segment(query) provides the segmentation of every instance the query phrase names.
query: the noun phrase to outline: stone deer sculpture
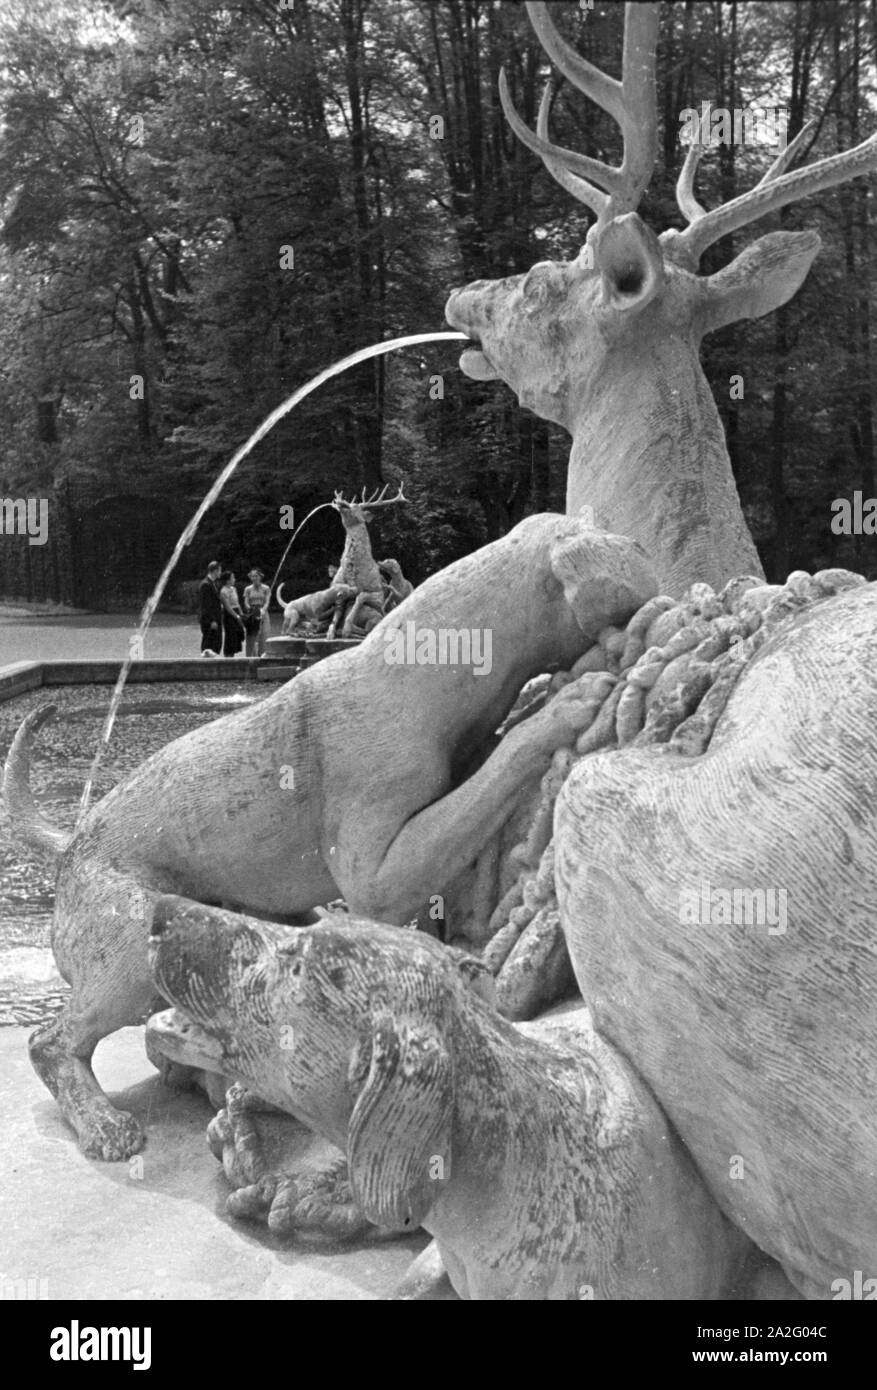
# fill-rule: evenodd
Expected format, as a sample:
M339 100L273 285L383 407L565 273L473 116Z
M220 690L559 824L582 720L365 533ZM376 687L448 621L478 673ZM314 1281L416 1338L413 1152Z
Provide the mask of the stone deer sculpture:
M877 972L866 944L872 934L873 828L861 815L875 771L873 664L875 586L831 570L822 576L791 575L785 590L756 589L740 610L751 633L758 603L779 604L777 626L734 686L738 648L723 655L692 622L687 674L678 665L664 692L689 719L663 748L648 731L590 743L563 781L553 818L554 846L546 865L578 985L603 1039L619 1049L651 1087L725 1214L776 1259L804 1297L829 1298L846 1269L864 1268L876 1248L877 1204L867 1181L877 1159L877 1137L867 1075L839 1058L873 1057ZM652 556L667 595L693 584L702 619L711 605L719 626L734 612L733 584L720 604L698 580L725 587L741 569L760 573L735 492L719 421L696 355L701 336L740 317L762 316L786 301L800 286L821 244L813 231L763 236L712 277L697 276L699 256L719 239L796 200L876 168L877 136L802 170L788 172L806 131L787 147L751 191L709 212L695 199L694 179L703 146L690 145L676 188L686 228L655 237L635 213L653 167L657 142L654 82L657 5L627 5L622 82L598 72L559 38L543 3L527 9L545 48L566 78L616 117L624 135L624 161L618 170L550 143L546 95L534 135L513 112L503 80L502 101L513 128L559 181L598 215L581 255L568 264L541 264L524 276L472 285L450 297L447 318L478 342L460 361L474 379L503 378L535 412L564 424L573 435L566 507L593 506L596 518L638 539ZM788 935L683 917L680 904L691 881L753 898L764 883L791 899ZM657 716L655 670L629 691ZM644 643L659 668L675 655L665 633ZM735 1182L729 1155L745 1156L746 1182ZM715 728L708 746L697 738L697 719Z
M474 339L459 363L473 380L503 379L534 413L563 425L573 437L567 485L567 512L590 506L597 524L637 539L653 559L663 591L675 597L696 580L720 587L738 573L763 574L738 499L718 412L697 356L701 337L737 319L764 316L788 300L799 288L821 244L816 232L771 232L743 250L727 267L708 277L697 276L699 259L710 245L794 201L854 177L877 166L877 134L855 148L787 173L808 128L786 147L752 190L709 212L696 199L693 182L704 144L691 143L677 185L677 202L688 226L656 236L635 212L654 169L658 143L655 91L658 4L627 5L622 80L610 78L578 54L557 32L545 3L527 3L530 19L546 52L566 79L613 116L622 130L624 153L620 168L550 143L548 130L551 89L546 87L535 134L523 123L511 104L504 76L499 80L502 106L515 133L542 161L557 181L597 215L581 253L568 263L541 262L524 275L473 283L451 295L446 308L448 322Z
M376 509L407 501L402 486L394 497L386 497L388 484L367 499L364 487L360 499L346 500L340 492L336 492L333 504L340 516L346 532L345 544L337 574L332 582L335 587L345 585L355 590L355 596L344 613L345 604L336 608L327 636L334 637L343 615L342 636L350 636L355 626L370 630L384 613L385 593L383 576L372 552L367 525Z
M677 598L704 581L718 591L742 572L761 579L762 570L740 508L720 421L698 358L699 339L736 318L763 316L796 292L821 244L815 232L772 232L740 252L728 267L708 277L697 276L699 256L716 240L797 199L877 167L877 138L800 171L788 172L805 131L780 154L753 190L708 213L694 197L694 178L704 145L691 144L677 183L678 205L689 226L655 236L635 212L651 176L657 149L655 75L658 5L637 3L626 10L622 77L619 82L598 71L561 39L544 4L530 3L529 16L548 54L568 80L614 116L622 130L624 153L620 169L550 144L547 128L550 92L543 98L535 135L517 117L501 78L502 105L514 129L564 187L597 214L581 254L568 263L540 263L525 275L472 284L450 295L446 317L478 344L462 353L461 368L472 378L505 380L535 412L563 424L573 436L567 491L567 512L589 508L596 523L636 538L653 560L663 596ZM474 871L454 890L451 918L469 915L463 932L473 940L487 941L545 887L537 871L550 834L554 800L569 769L569 757L561 759L543 788L524 792L499 840L486 849ZM554 994L546 970L523 951L517 957L530 1017L534 999ZM606 644L621 643L612 660L595 653L583 659L590 670L618 671L625 645L624 634L605 634ZM536 917L549 923L545 950L553 951L561 936L552 892ZM507 998L501 975L498 995Z
M385 599L394 599L393 587L386 582L372 553L367 524L372 518L372 509L406 501L401 486L396 497L386 498L387 486L366 499L364 488L360 499L347 502L337 490L332 504L340 515L345 528L346 538L341 561L328 588L287 601L282 597L283 584L277 590L278 601L284 609L282 634L287 637L303 624L314 625L317 630L328 623L326 635L332 640L342 624L342 636L350 636L355 626L367 632L378 622L386 609ZM400 581L404 584L399 567L393 560L380 563L396 567Z

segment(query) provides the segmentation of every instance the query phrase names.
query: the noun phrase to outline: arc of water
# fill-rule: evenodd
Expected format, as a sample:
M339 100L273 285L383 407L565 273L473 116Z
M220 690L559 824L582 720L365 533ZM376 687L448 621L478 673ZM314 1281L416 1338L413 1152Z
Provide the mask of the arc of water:
M152 593L143 607L137 635L140 639L144 637L171 575L184 549L191 541L203 517L218 497L238 466L273 427L304 399L325 382L365 360L405 347L432 341L453 340L467 340L467 334L456 331L443 331L433 333L409 335L388 340L358 350L326 368L301 387L272 411L235 454L219 475L183 531ZM134 655L131 649L123 662L80 801L77 819L77 828L88 810L94 781L114 726L117 711Z
M271 596L275 594L275 587L281 571L285 562L290 549L299 531L313 513L312 512L321 509L318 507L306 516L300 527L294 529L289 541L285 547L270 584L269 597L269 605ZM294 508L292 514L294 523ZM331 504L320 504L324 506Z
M332 502L320 504L311 510L294 530L286 546L275 571L270 586L270 592L274 593L277 580L293 543L303 528L313 515L321 509L332 507Z

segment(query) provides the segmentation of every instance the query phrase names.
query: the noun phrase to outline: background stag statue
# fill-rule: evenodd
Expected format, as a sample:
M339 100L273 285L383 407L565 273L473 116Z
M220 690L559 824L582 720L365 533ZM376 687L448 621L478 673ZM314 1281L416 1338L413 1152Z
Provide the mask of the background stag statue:
M339 513L346 532L345 544L338 571L333 581L336 585L347 585L355 590L355 596L342 617L343 610L336 609L328 634L333 637L341 624L343 636L349 636L356 627L369 630L379 621L384 611L386 594L383 576L372 552L368 526L376 509L406 502L401 485L396 496L386 498L386 485L367 499L364 488L360 498L347 501L340 492L336 492L333 505Z
M362 635L372 629L384 614L388 601L391 607L400 600L391 582L385 581L372 552L368 528L374 509L406 501L401 486L396 496L386 498L386 485L367 499L364 488L360 498L348 501L337 491L332 504L339 513L345 528L345 544L341 559L328 588L285 602L282 597L282 584L278 590L278 600L284 607L282 634L288 637L304 622L317 631L326 629L326 638L333 639L341 628L341 636ZM391 560L380 563L392 568L401 589L407 584L396 561Z

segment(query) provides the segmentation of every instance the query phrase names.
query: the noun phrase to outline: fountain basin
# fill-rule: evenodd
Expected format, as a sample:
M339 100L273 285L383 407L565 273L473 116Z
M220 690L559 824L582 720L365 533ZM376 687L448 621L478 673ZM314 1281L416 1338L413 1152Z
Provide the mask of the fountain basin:
M253 679L287 681L298 671L298 663L294 661L269 671L264 660L259 658L214 659L192 658L168 658L132 662L126 683L133 685L144 683L179 683L249 682ZM26 692L48 687L115 685L123 662L116 660L18 662L0 668L0 703Z

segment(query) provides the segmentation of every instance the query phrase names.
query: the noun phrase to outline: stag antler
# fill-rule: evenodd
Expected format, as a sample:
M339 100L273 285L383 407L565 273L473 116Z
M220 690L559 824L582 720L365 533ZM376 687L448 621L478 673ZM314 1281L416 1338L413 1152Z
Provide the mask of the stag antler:
M615 119L622 130L624 155L620 169L551 143L548 137L548 118L552 91L550 82L543 93L535 134L524 124L511 101L504 70L500 72L499 89L503 111L517 137L539 156L556 181L597 214L599 227L623 213L635 211L654 169L658 147L655 76L659 7L656 3L626 5L622 81L609 77L580 55L561 37L549 16L548 4L527 0L529 19L546 53L572 85L592 99Z
M676 196L678 207L689 224L699 221L709 214L694 197L693 186L697 168L707 146L702 140L692 140L689 147L676 187ZM757 188L775 181L789 166L811 131L818 123L811 118L785 148L755 186Z
M525 125L512 104L504 70L500 75L499 88L503 110L515 134L540 157L552 176L568 191L596 213L598 229L623 213L634 211L652 175L657 155L655 68L659 5L652 3L626 5L622 81L609 77L575 51L559 34L543 0L528 0L527 9L533 28L547 54L570 83L616 119L622 131L624 154L620 169L551 143L547 131L552 92L550 81L543 94L535 134ZM782 152L752 190L709 212L694 197L694 180L705 146L701 141L691 141L676 188L678 207L689 225L682 233L665 233L662 242L671 258L695 268L703 252L719 239L792 202L877 168L877 133L854 148L826 158L801 170L786 172L815 123L809 122Z
M400 502L407 503L408 499L404 497L403 489L404 484L400 482L398 493L392 497L385 497L389 484L385 484L380 490L376 489L371 497L366 497L366 488L363 487L361 497L349 500L345 499L340 491L335 491L334 506L344 505L349 507L364 508L372 510L378 507L392 505Z
M696 169L705 148L703 143L694 141L690 144L677 186L678 204L689 225L673 242L674 257L680 250L691 264L696 265L704 251L721 238L792 202L877 168L877 132L852 149L828 157L814 164L790 173L785 173L814 124L812 120L806 124L792 142L786 147L757 184L747 192L711 211L706 211L694 197L693 186Z

